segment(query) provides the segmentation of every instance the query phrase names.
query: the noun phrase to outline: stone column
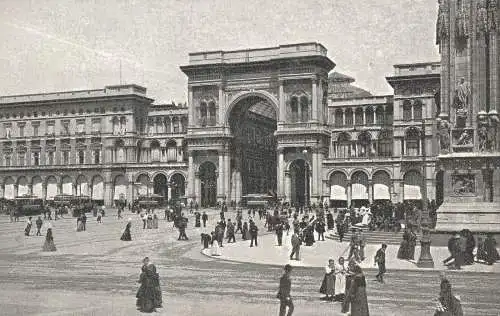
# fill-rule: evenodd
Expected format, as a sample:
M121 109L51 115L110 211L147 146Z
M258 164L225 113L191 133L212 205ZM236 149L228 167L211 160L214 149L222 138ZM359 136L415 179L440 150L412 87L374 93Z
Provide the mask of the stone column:
M345 108L342 108L342 118L343 126L347 125L346 124L346 121Z
M232 199L231 192L231 171L230 158L229 151L225 150L224 153L224 194L226 199L226 203L230 203L231 199Z
M310 183L311 199L314 195L314 197L318 196L318 188L319 190L318 184L320 179L318 177L318 168L319 170L318 161L318 155L319 151L318 148L313 148L312 153L312 182Z
M133 200L137 198L137 194L135 194L134 189L134 176L132 173L128 173L127 176L128 183L127 186L127 202L129 202L132 204ZM89 187L92 187L91 183Z
M286 120L286 105L285 101L284 85L283 87L284 82L283 80L279 80L279 120L277 121L284 123Z
M351 204L352 192L352 184L351 180L348 180L347 183L347 206L348 208Z
M111 178L111 174L110 172L106 172L105 174L104 172L104 202L105 206L113 206L114 201L113 200L113 182Z
M312 120L314 121L318 121L318 95L317 82L317 78L313 78L312 81Z
M224 87L221 83L219 86L218 84L218 119L216 123L216 125L223 125L225 124L224 120L225 120L224 114L225 114L226 107L225 100Z
M499 77L498 74L498 69L500 66L500 59L498 55L498 39L500 38L498 32L490 32L490 42L489 40L490 48L489 54L490 58L490 62L489 66L490 72L490 92L489 90L490 96L490 112L494 110L499 111L500 109L500 101L498 97L500 88L498 84Z
M289 171L285 170L284 172L285 178L285 187L284 194L286 198L286 201L291 201L291 176Z
M188 126L194 126L195 124L195 106L193 103L193 91L192 87L188 86ZM172 128L171 131L172 133Z
M368 183L368 199L371 204L374 200L374 189L373 185L374 185L372 180L369 180Z
M376 116L377 108L375 108L373 112L373 119L374 125L377 125L377 120Z
M201 182L199 176L199 172L195 172L194 191L194 195L196 202L197 200L199 204L201 207Z
M225 166L223 152L219 151L218 156L218 160L217 181L217 200L221 202L225 199L223 198L225 190L224 175Z
M284 158L284 148L278 148L278 165L277 178L278 196L281 198L285 195L284 184L285 179L284 174L284 163L285 165Z
M167 194L169 201L172 197L172 189L171 185L168 185L167 188Z
M366 107L361 108L363 109L363 125L367 125L366 114ZM356 124L356 122L353 123Z
M183 155L182 146L178 146L176 147L177 153L177 162L182 162L184 158L183 159Z
M190 198L190 199L194 199L195 193L195 167L193 161L193 152L189 150L188 155L188 194Z

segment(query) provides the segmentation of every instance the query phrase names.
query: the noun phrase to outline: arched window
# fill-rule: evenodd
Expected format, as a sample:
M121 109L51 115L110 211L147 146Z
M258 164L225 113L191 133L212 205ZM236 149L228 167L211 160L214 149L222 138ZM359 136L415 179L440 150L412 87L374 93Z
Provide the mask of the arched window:
M353 113L352 109L348 108L345 112L345 126L350 127L354 126L353 125Z
M208 105L208 125L211 126L215 126L216 124L216 106L214 101L210 101Z
M185 133L187 131L188 121L187 117L183 116L181 120L181 129L182 133Z
M422 109L423 105L421 101L420 100L416 100L414 101L413 110L413 118L415 121L419 121L422 120Z
M177 161L177 145L175 141L173 140L169 140L171 141L168 141L166 146L167 148L167 161Z
M301 122L308 122L309 120L309 101L307 97L308 96L302 96L300 97L301 115Z
M351 138L349 134L345 133L341 133L338 137L337 142L336 158L349 158L351 155Z
M142 162L142 142L140 141L138 141L136 147L136 162Z
M154 125L154 121L153 118L149 118L148 121L148 133L149 135L153 135L155 133L156 129Z
M384 110L382 106L378 106L376 109L376 123L379 125L385 125Z
M385 110L385 124L388 125L392 125L393 123L393 114L394 110L392 105L388 105Z
M372 107L370 106L366 108L365 112L366 122L364 122L368 125L373 125L374 123L374 111Z
M125 116L122 116L120 119L120 124L119 133L123 135L124 134L126 133L126 122L127 120Z
M290 101L290 105L291 115L290 120L293 124L294 123L298 121L298 98L295 96L293 96Z
M159 142L155 140L155 141L152 142L150 146L151 154L151 161L155 162L160 161L160 146Z
M179 121L178 117L173 117L172 120L173 129L173 133L178 134L180 130L179 129Z
M188 161L188 148L187 141L183 141L182 147L183 155L183 161Z
M419 156L420 154L420 132L418 129L414 128L409 128L411 129L408 129L405 135L405 144L406 142L405 154L408 156Z
M171 121L170 117L165 117L164 120L165 132L168 133L172 133L171 122Z
M207 106L206 102L201 102L200 107L200 126L204 127L205 126L207 125Z
M403 120L406 121L411 121L412 119L412 106L410 101L408 100L404 100L403 103Z
M120 139L115 142L115 153L114 157L115 157L114 161L120 163L126 162L125 161L125 151L124 144L123 140Z
M343 111L340 109L336 109L335 112L335 126L338 127L342 127L343 125Z
M359 126L364 125L363 114L363 109L361 107L357 107L355 111L355 122L356 126Z
M357 156L360 157L367 157L371 156L372 152L372 143L370 134L368 132L364 132L360 134L359 133L357 144L358 144L357 149Z
M378 155L382 157L392 157L393 153L393 137L392 130L382 130L379 135L378 142Z
M119 133L119 121L118 116L117 118L116 116L112 118L112 122L113 134L116 135Z
M161 134L164 133L164 125L162 121L162 118L160 117L156 117L156 132L157 134Z

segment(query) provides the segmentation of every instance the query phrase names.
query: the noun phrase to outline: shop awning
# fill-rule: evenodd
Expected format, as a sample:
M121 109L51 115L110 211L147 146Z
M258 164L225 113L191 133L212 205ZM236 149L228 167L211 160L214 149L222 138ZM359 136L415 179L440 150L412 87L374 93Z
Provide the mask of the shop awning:
M362 184L358 183L353 183L352 186L352 195L351 199L354 200L368 200L368 191L366 186Z
M333 200L342 200L347 201L347 199L346 188L342 186L338 185L332 185L331 188L331 192L330 199Z
M416 185L412 185L404 184L404 200L419 200L422 198L420 186Z
M391 199L390 195L390 191L388 186L384 184L374 184L374 200L389 200Z

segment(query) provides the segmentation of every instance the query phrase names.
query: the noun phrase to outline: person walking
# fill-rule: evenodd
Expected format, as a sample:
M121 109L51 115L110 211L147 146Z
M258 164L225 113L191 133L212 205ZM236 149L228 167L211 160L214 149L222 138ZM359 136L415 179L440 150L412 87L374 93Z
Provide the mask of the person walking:
M27 221L27 224L24 231L25 232L25 236L29 236L31 230L32 224L32 220L31 222L32 217L29 217Z
M255 240L255 245L257 248L258 244L257 240L258 232L258 228L254 222L252 221L250 221L250 230L249 228L251 238L251 242L250 247L254 247L253 246Z
M294 231L294 232L291 238L292 250L292 251L290 255L290 260L294 260L293 256L295 255L295 260L299 261L300 247L302 242L300 237L298 236L297 231Z
M277 238L278 246L282 246L283 233L284 227L283 229L283 225L281 222L277 224L275 230L276 228L276 234Z
M346 282L347 269L345 265L345 262L344 257L339 257L338 261L335 267L335 301L342 302L343 302L345 298Z
M316 228L315 226L316 231L318 234L318 241L325 241L324 235L325 229L325 222L324 224L323 220L319 220L316 224Z
M452 290L451 284L443 272L440 276L441 280L440 287L440 292L435 313L434 312L434 316L463 316L463 311L461 305L461 303L459 299L453 295Z
M85 213L83 211L81 219L82 221L83 227L83 231L86 231L86 224L87 218Z
M247 240L248 238L248 223L246 222L244 222L242 229L242 240Z
M50 223L49 222L47 229L46 238L43 247L42 246L42 251L47 252L51 252L56 251L56 247L54 241L52 231L52 227Z
M290 264L286 264L284 268L284 275L280 278L279 289L277 296L280 302L279 316L285 316L285 314L288 316L292 316L294 309L293 302L291 296L291 280L290 278L292 270L292 266ZM288 306L288 313L285 312Z
M336 277L335 270L335 263L333 259L329 259L328 264L325 268L325 274L320 289L320 293L325 295L326 296L321 299L324 300L328 301L332 301L334 300L335 292L335 281Z
M130 231L131 227L131 223L132 219L130 218L129 217L128 222L122 235L120 239L120 240L125 241L131 241L131 233Z
M356 264L352 268L353 275L351 280L348 294L346 296L346 303L350 304L351 316L369 316L369 309L367 300L366 287L366 279L364 275L360 266Z
M159 276L154 265L150 261L148 257L143 258L143 265L141 269L140 277L138 283L141 284L137 292L136 296L137 300L136 304L138 308L141 312L145 312L150 313L156 311L156 308L160 308L162 305L161 291L159 285Z
M208 220L208 216L204 210L202 217L203 225L204 229L206 227L206 223ZM196 205L197 206L197 202ZM196 208L197 211L197 207Z
M234 225L231 221L231 219L228 219L227 228L227 243L233 243L236 241L235 238L235 230Z
M122 215L122 210L121 206L118 210L118 215L117 213L118 219L121 219L122 217L121 213Z
M43 220L42 222L41 216L38 216L38 218L35 223L37 228L36 236L41 236L41 232L40 231L43 224Z
M382 244L382 246L377 252L374 259L374 263L378 265L378 273L376 276L377 281L381 282L379 283L384 283L383 276L383 275L386 271L385 260L385 253L387 248L387 244Z
M143 225L143 229L146 229L147 223L147 214L145 213L143 213L142 217Z

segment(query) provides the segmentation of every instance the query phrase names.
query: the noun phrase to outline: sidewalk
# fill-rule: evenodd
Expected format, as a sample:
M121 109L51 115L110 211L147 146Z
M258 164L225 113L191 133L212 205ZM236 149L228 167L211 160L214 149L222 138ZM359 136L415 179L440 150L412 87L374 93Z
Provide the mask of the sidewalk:
M289 260L289 255L291 252L291 236L284 235L283 240L283 245L278 247L276 237L273 233L269 235L259 236L258 241L260 246L249 248L250 241L240 241L238 236L238 241L235 243L224 243L221 249L221 256L217 257L212 257L209 249L202 250L202 254L218 259L239 262L282 266L286 264L303 267L324 267L330 258L336 260L341 256L347 259L349 248L349 242L340 243L337 241L327 239L315 242L313 246L307 247L302 245L300 251L300 261ZM397 253L400 245L388 245L386 252L386 266L388 271L393 270L445 270L449 269L441 262L450 255L446 247L431 247L431 253L435 265L434 269L426 269L417 267L416 262L397 259ZM491 266L483 264L475 264L462 267L461 271L470 272L481 272L500 273L500 262ZM359 265L365 269L370 268L375 269L373 258L380 245L368 244L365 248L365 260ZM416 246L415 258L417 261L420 254L420 247Z

